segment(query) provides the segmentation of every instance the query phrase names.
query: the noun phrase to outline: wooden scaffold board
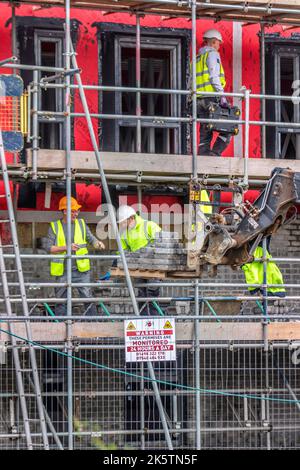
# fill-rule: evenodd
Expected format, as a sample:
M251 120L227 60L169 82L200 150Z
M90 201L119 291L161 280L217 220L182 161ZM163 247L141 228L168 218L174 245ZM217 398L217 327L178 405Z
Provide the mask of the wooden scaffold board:
M238 322L230 321L214 322L202 321L198 323L200 343L204 342L214 343L217 348L218 341L232 342L237 341L244 341L248 343L254 341L264 342L264 326L259 322ZM72 325L72 335L71 339L75 340L96 339L106 339L111 338L124 339L124 328L123 321L113 320L113 315L110 320L90 323L74 321ZM38 343L52 342L66 342L68 335L66 322L60 321L59 323L48 321L46 322L32 322L31 326L32 340ZM272 322L266 326L267 340L272 342L279 341L300 341L300 322L291 321L289 322ZM188 320L176 322L176 337L177 341L193 341L195 336L195 321L186 319ZM5 344L10 344L9 325L5 322L1 322L0 343ZM26 338L26 327L24 322L20 321L15 321L13 325L14 334L22 338ZM18 342L27 344L21 338Z

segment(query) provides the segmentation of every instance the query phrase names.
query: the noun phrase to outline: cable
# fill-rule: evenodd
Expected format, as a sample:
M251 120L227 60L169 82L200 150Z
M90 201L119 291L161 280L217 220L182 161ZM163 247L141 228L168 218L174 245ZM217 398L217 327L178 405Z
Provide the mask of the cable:
M241 394L230 392L226 392L215 390L206 389L193 387L187 385L170 382L157 379L152 379L149 377L136 374L125 371L119 369L113 368L71 355L55 349L45 346L34 341L31 341L26 338L19 336L1 328L0 327L0 331L21 340L45 350L50 351L59 355L74 359L76 361L91 365L96 367L102 369L117 373L123 375L145 380L151 382L155 382L158 384L172 386L176 388L181 388L186 390L195 391L199 391L200 393L234 397L239 398L244 398L262 401L267 401L284 403L291 404L300 404L300 400L294 400L282 398L268 397L261 397L256 395L248 394Z

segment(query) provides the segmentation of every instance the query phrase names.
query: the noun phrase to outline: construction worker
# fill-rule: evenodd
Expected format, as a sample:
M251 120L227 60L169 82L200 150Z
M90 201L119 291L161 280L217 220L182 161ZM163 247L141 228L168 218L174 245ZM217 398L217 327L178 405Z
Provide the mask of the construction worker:
M51 276L55 277L56 282L67 283L66 265L65 258L60 257L66 254L67 250L66 242L67 236L67 197L62 197L59 202L59 210L62 211L63 218L50 223L48 234L48 251L58 257L50 261L50 272ZM78 256L82 256L88 254L87 243L91 244L96 249L101 250L105 248L104 244L95 237L92 234L84 220L78 218L79 212L81 207L78 203L75 198L71 197L71 234L72 246L71 244L72 253ZM77 283L90 283L90 260L87 258L79 258L77 259L72 259L72 282ZM86 287L77 287L80 298L88 298L92 296L90 288ZM55 296L61 298L67 298L67 286L55 288ZM57 304L55 310L55 315L66 315L66 304ZM87 315L97 315L97 310L95 304L90 304L85 313Z
M139 216L133 208L133 207L126 205L121 205L118 211L117 220L119 226L123 250L134 252L146 246L150 243L154 241L156 233L162 231L159 225L152 221L148 221ZM148 287L139 288L138 293L139 297L159 297L159 287L152 287ZM147 315L157 315L157 310L153 304L147 302L143 308L144 303L139 303L140 310L142 309L141 314ZM144 283L151 282L151 279L140 279L139 281Z
M217 97L205 95L201 95L201 91L210 92L224 92L224 88L226 84L225 75L220 56L219 51L220 46L223 41L221 33L215 29L209 29L203 35L204 45L199 50L196 61L196 76L197 98L197 111L198 117L208 119L209 115L208 108L211 102L218 102L223 107L228 107L230 106L225 96ZM207 128L207 123L200 123L200 142L198 150L198 154L205 156L220 156L230 143L231 138L231 134L223 132L219 133L212 148L211 144L213 137L213 131Z
M275 285L279 285L279 287L267 287L267 292L269 296L285 297L286 293L285 292L283 277L281 272L275 262L267 261L266 277L266 281L268 285L274 284ZM242 266L242 270L244 271L246 283L249 284L264 284L264 263L260 261L254 261L251 263L247 263ZM253 255L255 259L259 259L264 257L264 251L262 246L258 246L255 250ZM252 287L254 286L248 288L250 294L263 293L262 287ZM268 250L266 250L266 257L269 261L272 258Z

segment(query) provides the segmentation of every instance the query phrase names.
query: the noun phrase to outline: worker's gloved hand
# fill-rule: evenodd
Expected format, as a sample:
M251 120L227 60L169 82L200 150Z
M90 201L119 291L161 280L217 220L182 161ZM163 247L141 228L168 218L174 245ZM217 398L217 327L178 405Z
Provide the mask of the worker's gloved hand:
M228 108L229 106L229 104L226 97L224 96L223 95L220 99L220 106L224 108Z
M104 275L100 277L100 280L108 280L110 279L111 275L110 271L107 271Z
M99 240L95 240L93 244L93 247L96 249L100 250L104 250L105 248L105 246L103 242Z

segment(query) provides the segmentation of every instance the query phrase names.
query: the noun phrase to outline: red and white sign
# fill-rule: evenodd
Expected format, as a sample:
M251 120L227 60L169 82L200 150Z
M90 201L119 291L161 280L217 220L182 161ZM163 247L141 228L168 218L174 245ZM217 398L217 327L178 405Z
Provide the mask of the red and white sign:
M164 318L156 319L142 318L124 321L125 335L126 362L166 361L176 360L175 322L174 318Z

